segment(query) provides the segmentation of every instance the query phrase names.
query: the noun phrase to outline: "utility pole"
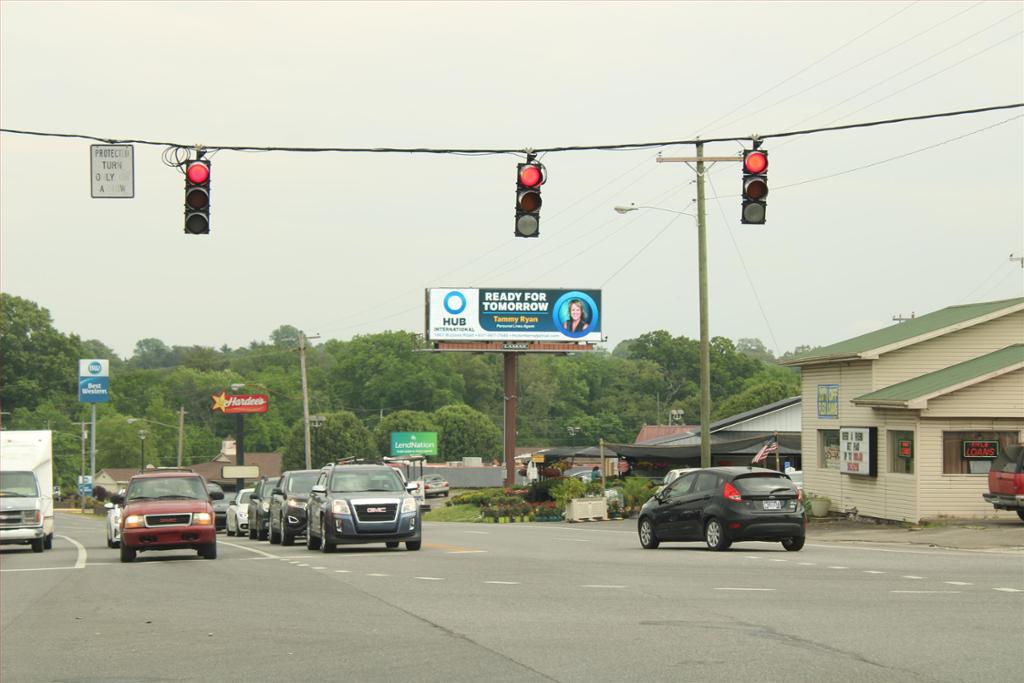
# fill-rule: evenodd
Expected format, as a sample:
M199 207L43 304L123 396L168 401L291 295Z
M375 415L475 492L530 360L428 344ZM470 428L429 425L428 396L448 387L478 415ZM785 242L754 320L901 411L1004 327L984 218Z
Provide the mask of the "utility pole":
M185 412L183 404L179 410L178 440L177 461L177 467L181 468L183 464L183 444L184 418Z
M81 444L82 448L81 453L81 474L84 480L86 468L86 444L88 437L86 427L86 420L81 420ZM83 514L85 509L85 497L79 493L79 497Z
M319 334L312 337L306 337L304 333L300 330L299 335L299 342L300 364L303 399L304 443L306 469L312 469L311 460L311 441L308 388L305 355L307 339L319 339Z
M658 157L656 162L696 162L697 194L698 247L700 342L700 413L701 435L701 468L711 467L710 420L710 375L708 293L707 288L707 248L704 181L705 169L705 162L737 162L743 160L737 156L721 157L705 157L703 153L703 142L696 142L696 157Z

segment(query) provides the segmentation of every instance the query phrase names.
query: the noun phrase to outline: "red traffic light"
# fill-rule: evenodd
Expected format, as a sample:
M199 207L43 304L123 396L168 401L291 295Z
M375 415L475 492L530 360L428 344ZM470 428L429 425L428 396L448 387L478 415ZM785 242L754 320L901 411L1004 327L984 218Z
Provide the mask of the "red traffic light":
M759 151L749 151L744 158L744 172L751 174L759 174L764 173L767 168L768 162L766 154Z
M189 164L186 173L188 181L194 184L204 184L209 180L210 172L209 166L204 161L196 161Z
M519 183L525 187L534 188L539 187L545 180L543 171L540 164L523 164L519 171Z

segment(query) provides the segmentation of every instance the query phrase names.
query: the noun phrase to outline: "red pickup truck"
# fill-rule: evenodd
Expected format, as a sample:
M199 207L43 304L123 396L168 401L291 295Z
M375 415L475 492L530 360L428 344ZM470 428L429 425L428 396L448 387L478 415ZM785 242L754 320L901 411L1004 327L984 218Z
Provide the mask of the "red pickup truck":
M215 516L211 500L223 497L221 492L208 493L205 480L198 474L185 470L156 470L138 474L130 478L125 495L112 498L113 502L122 504L120 555L121 562L133 562L138 552L151 550L194 549L205 559L215 559L217 554Z
M1024 521L1024 445L1018 445L1009 447L1003 450L992 464L988 477L989 492L983 494L983 498L997 509L1014 510L1020 518Z

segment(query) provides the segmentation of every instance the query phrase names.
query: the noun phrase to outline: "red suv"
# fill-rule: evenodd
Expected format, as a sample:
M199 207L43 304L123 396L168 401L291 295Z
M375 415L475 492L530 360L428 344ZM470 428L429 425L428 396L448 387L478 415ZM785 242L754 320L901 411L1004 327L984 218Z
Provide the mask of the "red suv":
M989 492L982 496L997 509L1014 510L1020 518L1024 521L1024 445L1010 446L1002 451L992 464L988 477Z
M113 502L122 504L120 556L121 562L133 562L138 552L149 550L194 549L205 559L215 559L217 554L215 516L211 500L223 497L222 493L216 492L208 494L205 480L199 475L190 471L174 470L157 470L138 474L132 477L123 496L114 496Z

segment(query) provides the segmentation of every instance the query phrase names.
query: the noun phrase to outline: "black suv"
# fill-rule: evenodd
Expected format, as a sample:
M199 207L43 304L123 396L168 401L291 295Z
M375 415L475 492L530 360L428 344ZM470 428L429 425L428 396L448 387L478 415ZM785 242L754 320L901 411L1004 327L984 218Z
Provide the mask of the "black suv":
M657 548L662 541L697 541L703 539L711 550L727 550L732 542L752 540L781 542L786 551L798 551L804 546L806 523L801 493L785 474L767 469L743 467L715 467L686 472L645 503L640 512L638 529L641 546L648 549Z
M322 468L309 496L307 510L308 520L307 549L333 552L338 544L353 544L383 542L389 548L395 548L403 541L408 551L420 550L422 521L417 498L411 492L417 488L415 483L404 483L399 473L391 467L380 465L357 465L335 464Z
M271 544L293 545L296 536L306 533L306 504L309 493L319 474L319 470L296 470L283 473L279 482L272 490L268 522L269 540Z
M249 532L249 539L267 540L269 533L268 529L270 504L273 489L280 482L280 477L261 477L258 481L250 498L248 506Z

